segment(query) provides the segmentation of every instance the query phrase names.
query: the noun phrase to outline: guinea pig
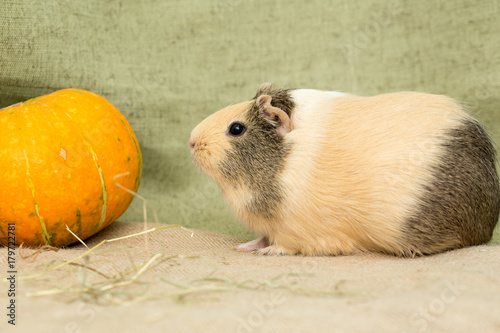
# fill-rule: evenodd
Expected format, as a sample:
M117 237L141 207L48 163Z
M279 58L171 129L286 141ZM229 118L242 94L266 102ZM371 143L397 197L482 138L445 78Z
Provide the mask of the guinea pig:
M263 84L253 99L227 107L209 116L193 129L190 139L191 152L195 163L219 185L227 203L238 219L256 232L260 238L234 247L240 251L255 251L260 254L279 255L345 255L368 251L380 252L405 257L412 257L486 243L491 239L500 211L500 189L494 147L482 125L474 119L454 100L445 96L414 92L402 92L363 97L337 92L308 89L274 89L271 84Z

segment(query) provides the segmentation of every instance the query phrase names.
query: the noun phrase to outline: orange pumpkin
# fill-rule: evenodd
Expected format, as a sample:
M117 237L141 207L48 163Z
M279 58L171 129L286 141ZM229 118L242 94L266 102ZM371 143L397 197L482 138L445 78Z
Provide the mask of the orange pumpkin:
M76 242L76 238L67 230L66 226L83 240L104 228L118 218L129 206L140 183L142 167L142 158L137 139L125 117L107 100L91 92L77 89L65 89L21 103L0 110L0 244L8 245L9 224L15 223L15 243L30 246L48 245L63 246Z

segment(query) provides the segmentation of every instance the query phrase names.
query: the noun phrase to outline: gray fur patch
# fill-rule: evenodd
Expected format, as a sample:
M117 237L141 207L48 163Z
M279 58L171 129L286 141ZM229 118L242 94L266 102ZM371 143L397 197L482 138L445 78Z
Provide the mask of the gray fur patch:
M292 144L287 144L282 136L278 134L272 125L261 117L258 106L254 102L248 111L244 123L247 128L246 132L240 137L229 137L232 147L219 167L223 175L231 182L242 183L249 189L253 196L246 208L249 212L260 215L269 219L275 217L275 213L284 196L280 180L280 174L284 169L286 158L290 151ZM272 97L272 105L280 108L289 115L293 112L294 104L287 90L273 90L256 94L256 98L265 93Z
M411 254L428 254L458 248L486 243L491 239L494 228L498 220L500 211L500 186L495 164L495 150L487 134L479 123L473 120L464 120L461 126L448 132L443 146L444 153L434 173L433 179L425 189L425 193L420 200L420 206L416 214L408 219L404 227Z

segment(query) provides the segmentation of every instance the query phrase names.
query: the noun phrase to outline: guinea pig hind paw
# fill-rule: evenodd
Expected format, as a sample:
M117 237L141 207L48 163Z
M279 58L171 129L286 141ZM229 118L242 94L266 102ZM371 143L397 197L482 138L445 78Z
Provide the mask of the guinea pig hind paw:
M289 253L284 249L276 245L271 245L264 248L258 249L256 252L256 254L265 255L275 256L282 255L287 255L292 253Z
M269 243L267 238L265 237L260 237L260 238L250 241L246 243L243 243L233 247L236 251L243 252L251 252L260 249L268 247Z

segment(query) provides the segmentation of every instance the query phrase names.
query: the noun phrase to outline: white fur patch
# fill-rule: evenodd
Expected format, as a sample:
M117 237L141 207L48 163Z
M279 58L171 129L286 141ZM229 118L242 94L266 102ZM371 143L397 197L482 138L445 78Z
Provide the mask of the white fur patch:
M294 112L294 118L300 119L299 123L309 117L314 116L319 112L321 112L321 109L331 104L332 100L338 97L349 95L341 92L333 91L324 91L312 89L298 89L296 90L292 90L290 94L296 105Z
M309 183L312 169L315 165L318 156L321 152L321 146L325 141L328 135L329 127L325 122L324 114L331 114L335 99L348 94L332 91L325 91L310 89L298 89L289 92L295 104L295 108L292 113L292 126L293 130L286 136L286 140L292 142L292 150L288 157L282 179L287 192L287 204L292 207L298 202L303 201L303 194L302 190L307 188Z

